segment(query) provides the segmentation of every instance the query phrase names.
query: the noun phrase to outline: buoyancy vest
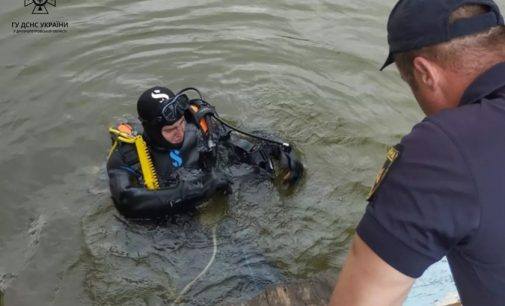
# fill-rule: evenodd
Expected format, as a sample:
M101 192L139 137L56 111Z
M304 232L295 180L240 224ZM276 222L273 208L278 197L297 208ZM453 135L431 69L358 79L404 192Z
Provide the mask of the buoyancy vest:
M118 147L120 143L126 143L134 146L136 152L136 156L134 155L129 158L128 164L132 165L139 164L143 185L149 190L156 190L160 188L159 178L152 160L151 153L140 131L134 127L138 125L127 120L118 123L115 127L110 127L109 132L111 136L112 146L109 152L108 159ZM191 104L189 110L198 126L206 137L209 133L209 124L206 119L208 112L200 112L201 106L196 104Z

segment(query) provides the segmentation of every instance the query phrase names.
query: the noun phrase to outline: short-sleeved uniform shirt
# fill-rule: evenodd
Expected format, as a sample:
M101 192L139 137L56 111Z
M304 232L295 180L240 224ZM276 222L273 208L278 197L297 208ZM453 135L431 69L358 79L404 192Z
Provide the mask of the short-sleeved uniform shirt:
M415 278L419 277L430 265L447 256L463 305L505 305L505 63L500 63L478 77L466 90L458 107L440 112L424 119L396 147L399 152L380 185L370 199L364 216L357 229L358 236L379 256L398 271Z

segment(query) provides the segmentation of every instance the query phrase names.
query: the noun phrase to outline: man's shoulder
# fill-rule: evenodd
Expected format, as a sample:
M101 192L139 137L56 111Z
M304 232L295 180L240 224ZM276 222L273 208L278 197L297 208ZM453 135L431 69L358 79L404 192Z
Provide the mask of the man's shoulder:
M482 120L485 115L482 111L480 102L474 104L466 105L450 109L443 110L436 114L428 117L427 116L426 120L435 124L441 129L447 132L451 132L454 130L470 130L481 124Z
M464 131L458 130L458 125L450 120L458 121L452 118L452 113L448 121L444 117L448 115L440 116L431 116L426 118L414 126L411 132L402 138L401 143L394 147L398 150L398 156L394 164L391 168L392 176L403 176L408 177L415 174L417 180L426 182L439 179L442 177L452 177L456 172L459 175L468 175L468 151L465 146L468 144L460 135L464 135ZM432 171L420 171L423 167ZM409 176L404 174L409 172Z
M410 133L404 137L402 142L406 142L411 145L417 145L422 146L429 145L434 143L433 138L444 139L447 141L447 145L459 146L463 146L474 138L482 137L484 130L491 128L494 123L488 119L493 116L490 112L482 109L482 104L478 103L450 109L444 110L434 115L425 118L419 123L415 125ZM505 128L505 120L503 125Z
M417 151L422 151L426 152L428 148L434 147L439 148L446 146L453 145L451 139L446 130L444 125L438 124L440 123L432 118L427 117L413 127L410 133L409 133L403 137L400 143L400 148Z
M486 148L490 143L503 142L503 140L499 135L498 131L505 129L505 99L499 97L492 99L483 98L480 102L462 106L452 109L444 110L435 115L426 118L425 121L435 125L456 144L462 149L478 145Z

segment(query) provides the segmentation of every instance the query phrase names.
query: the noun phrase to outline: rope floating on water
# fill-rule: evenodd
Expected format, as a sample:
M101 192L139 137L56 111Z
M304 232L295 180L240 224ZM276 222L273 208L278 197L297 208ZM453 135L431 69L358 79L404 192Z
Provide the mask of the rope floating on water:
M215 259L217 252L217 235L216 233L217 225L215 225L212 230L213 246L213 253L208 263L204 269L189 283L182 289L178 296L175 300L173 304L178 304L180 303L182 298L191 288L208 270L211 266L215 260Z

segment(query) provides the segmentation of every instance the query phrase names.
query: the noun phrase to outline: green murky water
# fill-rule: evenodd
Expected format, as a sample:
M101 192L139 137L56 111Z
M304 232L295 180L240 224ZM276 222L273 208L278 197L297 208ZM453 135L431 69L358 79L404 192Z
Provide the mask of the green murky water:
M337 272L343 261L354 229L365 208L364 198L382 161L387 146L395 143L423 116L395 71L377 72L386 54L386 17L395 1L364 0L346 1L160 1L96 1L58 1L56 8L46 4L49 15L31 15L33 5L25 8L22 1L3 1L0 16L0 253L0 288L5 291L7 305L160 305L172 303L179 293L206 265L213 252L212 228L216 228L217 253L213 265L180 300L186 304L200 305L233 303L254 296L269 284L309 278L322 272ZM293 194L280 193L270 182L243 181L234 186L235 193L227 199L216 199L197 216L180 218L159 226L132 224L118 218L110 200L104 166L109 140L106 130L113 117L134 112L137 97L145 88L162 84L175 90L188 86L197 86L225 118L246 129L273 131L296 145L307 169L305 179ZM48 20L68 21L67 33L14 33L12 22L43 22Z

